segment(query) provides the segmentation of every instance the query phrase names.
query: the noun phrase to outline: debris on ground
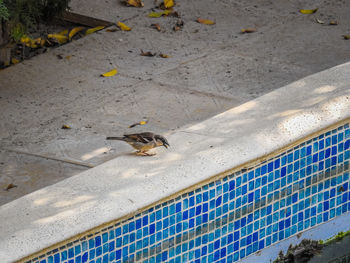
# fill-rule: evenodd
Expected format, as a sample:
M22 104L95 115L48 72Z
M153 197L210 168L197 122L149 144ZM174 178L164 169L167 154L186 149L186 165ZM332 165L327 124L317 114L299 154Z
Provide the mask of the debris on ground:
M160 32L161 30L161 28L159 24L151 24L151 27L155 29Z
M100 75L103 77L110 77L116 75L118 73L117 69L113 69L109 71Z
M319 254L322 249L325 246L319 242L314 240L304 239L300 242L301 243L295 246L291 245L290 245L286 254L285 256L281 250L279 254L277 258L272 262L274 263L307 263L314 255Z
M252 28L248 27L250 28L241 29L241 33L253 33L257 31L257 29L256 28Z
M174 31L178 31L181 30L184 25L184 23L182 19L178 19L173 29Z
M314 9L303 9L299 10L300 13L305 14L312 14L317 12L318 8Z
M62 125L61 129L70 129L72 128L68 125L64 124L65 125Z
M125 24L119 21L118 20L117 25L122 31L131 31L131 28Z
M8 191L13 188L17 187L17 185L11 183L4 189L7 191Z
M142 56L153 57L157 54L155 53L153 53L149 51L145 52L141 49L140 52L141 52L140 55Z
M216 23L214 21L207 19L197 18L196 22L197 21L199 23L207 25L213 25Z

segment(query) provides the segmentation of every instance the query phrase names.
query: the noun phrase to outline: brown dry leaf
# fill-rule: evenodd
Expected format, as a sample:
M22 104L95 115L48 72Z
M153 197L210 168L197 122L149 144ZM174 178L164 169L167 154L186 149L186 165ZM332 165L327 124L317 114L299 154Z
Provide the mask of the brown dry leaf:
M126 0L125 2L127 6L142 7L144 6L144 2L143 4L142 0Z
M68 60L72 57L70 55L69 55L64 58Z
M61 129L70 129L72 128L68 125L64 124L65 125L62 125Z
M197 20L198 24L199 23L207 25L211 25L215 24L215 22L211 20L199 18Z
M169 58L169 55L168 55L161 53L158 55L162 58Z
M151 24L151 27L155 29L160 32L161 30L161 28L159 24Z
M140 55L143 56L145 56L152 57L156 55L156 53L153 53L149 51L145 52L142 50L141 51Z
M344 35L343 34L343 38L346 40L349 40L350 39L350 35L348 34Z
M255 28L244 28L246 29L241 29L241 33L252 33L257 31L257 29Z
M7 191L13 188L17 187L17 185L11 183L4 189Z
M329 25L338 25L338 21L334 20L333 20L329 22Z
M117 28L110 28L105 30L107 31L105 32L115 32L120 30Z

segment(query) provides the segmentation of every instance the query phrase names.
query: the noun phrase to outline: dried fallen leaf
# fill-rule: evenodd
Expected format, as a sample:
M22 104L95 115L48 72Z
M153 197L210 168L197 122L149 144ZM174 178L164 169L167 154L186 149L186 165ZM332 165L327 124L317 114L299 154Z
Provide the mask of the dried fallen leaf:
M316 12L317 12L318 8L314 9L303 9L299 10L300 13L305 14L312 14Z
M72 57L69 55L65 57L67 60L68 60Z
M68 125L64 124L65 125L62 125L61 129L70 129L72 128Z
M241 33L252 33L257 31L257 29L255 28L244 28L246 29L241 29Z
M156 30L160 32L161 30L161 28L159 24L151 24L151 27L156 29Z
M199 18L198 17L197 22L202 24L211 25L215 24L215 22L211 20Z
M317 18L316 17L316 22L320 24L324 24L325 22Z
M107 31L105 32L115 32L120 30L117 28L110 28L105 30Z
M110 77L116 75L118 71L116 70L118 69L112 69L111 71L101 74L102 77Z
M148 17L154 18L158 18L162 16L167 16L173 12L170 10L163 10L165 11L157 12L152 12L148 14Z
M146 121L141 121L137 123L135 123L129 126L129 128L132 128L139 125L144 125L148 123L148 120L144 120Z
M334 20L333 20L329 22L329 25L338 25L338 21Z
M343 34L343 38L346 40L349 40L350 39L350 35L348 34L344 35Z
M143 56L145 56L152 57L156 55L156 53L153 53L149 51L145 52L142 50L141 51L140 55Z
M144 6L144 2L143 4L142 0L126 0L125 3L127 6L142 7Z
M4 189L7 191L13 188L17 187L17 185L11 183Z
M172 8L174 5L174 1L172 0L164 0L164 7L167 9Z
M168 55L161 53L158 55L162 58L169 58L169 55Z
M91 28L87 30L86 29L85 35L88 35L100 30L104 29L106 27L104 26L96 26L98 27Z
M117 25L122 31L131 31L131 28L126 25L123 23L119 21L118 20Z
M74 28L70 31L68 37L70 41L76 34L84 29L84 27L76 27Z
M14 58L12 58L11 61L12 64L16 64L20 62L18 59Z
M63 44L67 42L68 41L68 37L60 34L48 34L48 38L57 42L60 44Z

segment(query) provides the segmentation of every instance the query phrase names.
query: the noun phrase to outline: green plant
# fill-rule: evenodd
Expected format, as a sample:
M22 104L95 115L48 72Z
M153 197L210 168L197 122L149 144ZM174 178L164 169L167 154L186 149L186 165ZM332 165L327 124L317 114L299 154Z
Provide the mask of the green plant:
M8 20L9 17L9 13L7 8L4 4L3 0L0 0L0 22L3 18L3 20Z
M4 3L4 7L8 9L8 23L11 37L16 41L21 38L21 36L29 31L28 30L32 29L41 21L48 21L59 15L68 8L68 4L70 0L0 0Z

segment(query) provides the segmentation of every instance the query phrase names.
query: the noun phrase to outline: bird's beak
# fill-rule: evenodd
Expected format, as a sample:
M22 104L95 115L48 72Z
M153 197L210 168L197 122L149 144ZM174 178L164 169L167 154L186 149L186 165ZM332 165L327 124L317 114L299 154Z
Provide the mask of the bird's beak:
M168 148L169 144L164 144L162 145L166 148Z

